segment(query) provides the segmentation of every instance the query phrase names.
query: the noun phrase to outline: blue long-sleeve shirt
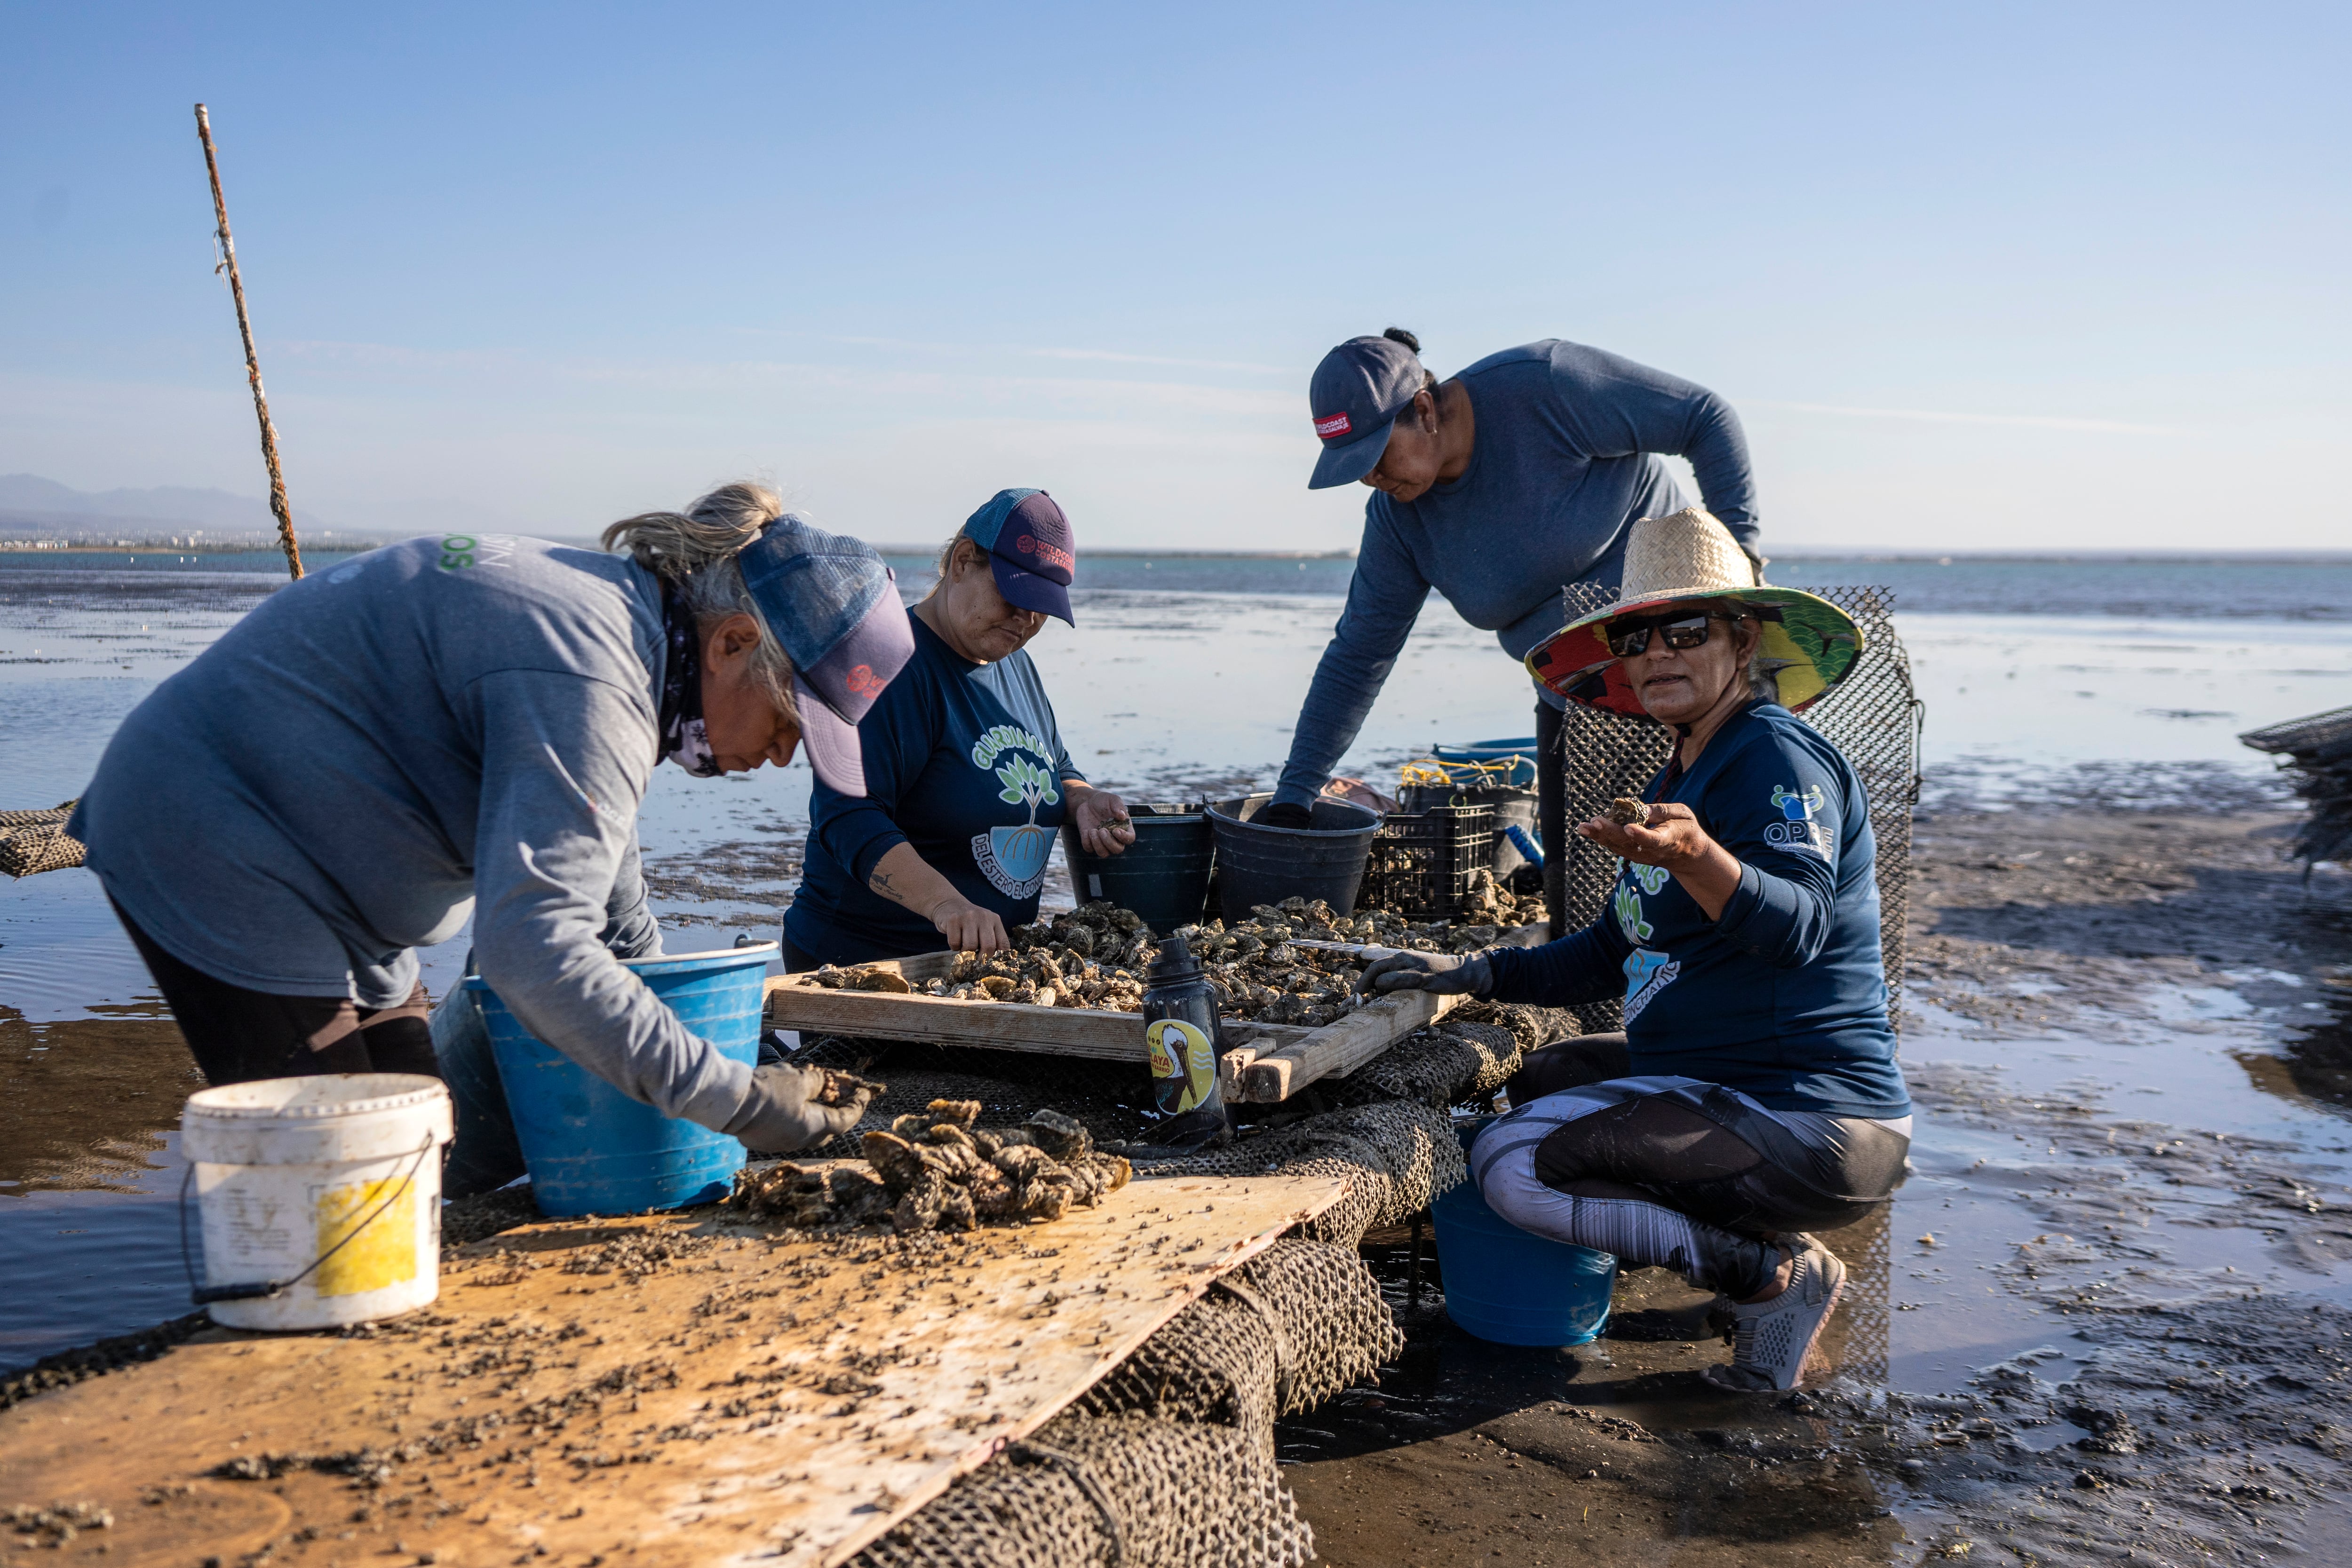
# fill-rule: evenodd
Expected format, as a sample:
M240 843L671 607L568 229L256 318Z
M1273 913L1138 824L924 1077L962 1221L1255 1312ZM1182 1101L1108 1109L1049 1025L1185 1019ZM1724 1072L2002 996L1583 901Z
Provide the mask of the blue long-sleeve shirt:
M1881 1119L1911 1113L1887 1010L1873 837L1864 789L1852 767L1826 738L1780 706L1759 702L1723 726L1687 772L1662 771L1646 798L1682 803L1744 865L1739 887L1714 921L1664 869L1622 864L1609 907L1592 925L1539 948L1491 953L1496 999L1560 1006L1601 999L1622 988L1633 1073L1689 1077L1741 1090L1769 1108Z
M994 911L1008 926L1034 920L1048 859L1066 807L1061 781L1084 779L1071 760L1034 664L1024 650L985 665L964 660L910 610L916 653L858 725L867 794L862 799L845 798L818 780L812 790L810 834L802 880L783 925L795 948L822 963L849 964L939 950L944 939L929 921L871 891L868 880L885 854L904 841L973 904Z
M1661 456L1687 457L1708 507L1753 554L1758 533L1754 484L1744 433L1730 404L1706 389L1593 348L1552 339L1498 352L1460 372L1475 419L1472 463L1463 475L1403 505L1379 492L1371 496L1346 606L1310 685L1276 800L1309 802L1360 731L1433 587L1472 625L1492 632L1513 661L1566 622L1563 584L1618 584L1626 534L1632 523L1690 505Z

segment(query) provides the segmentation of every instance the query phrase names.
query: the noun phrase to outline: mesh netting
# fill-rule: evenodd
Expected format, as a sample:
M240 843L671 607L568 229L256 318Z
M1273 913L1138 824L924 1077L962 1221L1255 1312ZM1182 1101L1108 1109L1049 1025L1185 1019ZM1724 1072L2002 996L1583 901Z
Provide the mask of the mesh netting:
M67 835L63 828L76 802L68 801L56 808L37 810L0 810L0 872L18 878L50 870L81 865L85 854L82 842Z
M849 1560L859 1568L1153 1568L1202 1564L1223 1568L1291 1568L1310 1560L1314 1541L1269 1453L1236 1427L1161 1420L1141 1413L1097 1416L1066 1413L962 1479Z
M1841 1338L1829 1348L1839 1373L1872 1385L1883 1385L1888 1379L1891 1350L1891 1204L1881 1203L1850 1226L1821 1234L1822 1242L1849 1267L1847 1285L1832 1324Z
M1876 878L1882 900L1882 946L1890 998L1900 991L1905 963L1912 813L1919 790L1917 747L1921 706L1915 696L1907 655L1891 618L1892 590L1867 585L1838 584L1807 590L1843 609L1860 627L1866 647L1849 676L1801 716L1832 740L1854 768L1865 789L1876 846ZM1571 704L1561 716L1559 770L1565 825L1585 821L1617 795L1639 796L1667 761L1673 732L1654 722ZM1577 931L1600 917L1617 873L1616 857L1588 840L1564 832L1549 892L1557 932ZM1622 1003L1610 998L1574 1009L1586 1033L1622 1028ZM1614 591L1585 584L1567 586L1567 610L1573 619L1613 601Z
M1177 1161L1154 1162L1148 1174L1238 1176L1285 1174L1334 1177L1347 1184L1341 1198L1300 1228L1300 1234L1352 1248L1371 1228L1401 1222L1425 1210L1435 1198L1466 1178L1463 1155L1447 1113L1425 1104L1388 1101L1313 1115L1220 1150Z
M851 1560L861 1568L973 1568L983 1565L1302 1564L1312 1556L1312 1538L1274 1463L1273 1425L1277 1416L1311 1408L1401 1352L1403 1339L1356 1246L1366 1230L1407 1220L1466 1176L1444 1103L1498 1086L1526 1049L1566 1030L1557 1011L1472 1001L1388 1054L1405 1053L1417 1103L1388 1097L1303 1118L1203 1155L1144 1164L1141 1176L1289 1174L1338 1177L1347 1189L1330 1208L1229 1275L1172 1319L1038 1434L973 1471ZM890 1085L860 1125L878 1126L938 1097L982 1101L984 1124L1012 1123L1047 1107L1079 1116L1101 1141L1134 1139L1149 1087L1139 1066L982 1050L828 1038L813 1041L800 1059L856 1069ZM854 1134L810 1154L854 1155Z
M1463 1103L1484 1107L1519 1065L1527 1051L1579 1033L1577 1017L1569 1010L1472 999L1459 1005L1436 1025L1413 1032L1347 1079L1328 1080L1318 1086L1329 1099L1344 1104L1362 1104L1382 1100L1409 1101L1434 1107Z
M1404 1346L1375 1279L1353 1248L1291 1237L1225 1276L1210 1293L1187 1307L1078 1400L1073 1408L1093 1415L1139 1411L1161 1419L1223 1424L1244 1431L1271 1458L1275 1417L1308 1410L1373 1371Z

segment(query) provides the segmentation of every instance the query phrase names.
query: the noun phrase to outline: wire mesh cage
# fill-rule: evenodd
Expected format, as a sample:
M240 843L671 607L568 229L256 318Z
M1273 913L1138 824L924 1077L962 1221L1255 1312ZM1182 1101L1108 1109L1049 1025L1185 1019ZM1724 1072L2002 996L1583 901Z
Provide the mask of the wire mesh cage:
M1874 838L1884 960L1890 998L1898 994L1904 975L1913 809L1919 794L1918 743L1922 706L1915 695L1908 657L1891 617L1892 590L1873 585L1842 584L1809 589L1851 614L1863 634L1864 650L1849 675L1801 716L1836 744L1864 783ZM1572 704L1562 716L1559 765L1565 824L1585 821L1617 796L1639 796L1667 762L1673 734L1658 723ZM1555 931L1580 929L1600 916L1618 873L1617 858L1591 841L1568 832L1560 844L1543 846L1560 869L1553 886ZM1602 608L1615 599L1615 591L1587 585L1568 585L1566 608L1571 619ZM1612 998L1574 1009L1587 1033L1622 1028L1622 1004Z

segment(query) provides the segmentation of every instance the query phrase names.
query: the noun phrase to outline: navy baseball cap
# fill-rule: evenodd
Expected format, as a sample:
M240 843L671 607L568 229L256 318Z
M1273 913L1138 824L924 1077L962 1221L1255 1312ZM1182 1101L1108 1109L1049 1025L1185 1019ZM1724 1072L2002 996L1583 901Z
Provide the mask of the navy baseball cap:
M961 531L988 552L994 580L1006 601L1019 608L1055 616L1075 626L1068 591L1075 576L1075 538L1064 512L1045 491L1029 488L1003 489L968 519Z
M915 641L891 571L874 549L857 538L824 532L796 514L784 514L736 557L746 586L793 664L802 737L814 769L828 786L845 796L863 797L866 788L856 725L914 653Z
M1315 430L1323 448L1309 482L1309 488L1331 487L1359 481L1379 465L1395 418L1423 388L1424 372L1413 350L1383 335L1354 338L1330 350L1318 365L1310 384L1310 405Z

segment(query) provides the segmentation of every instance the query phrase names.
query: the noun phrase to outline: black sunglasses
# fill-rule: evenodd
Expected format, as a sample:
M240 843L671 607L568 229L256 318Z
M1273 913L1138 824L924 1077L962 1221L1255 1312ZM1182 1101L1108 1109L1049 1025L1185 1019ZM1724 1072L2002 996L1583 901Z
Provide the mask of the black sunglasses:
M1653 629L1663 629L1667 648L1685 651L1704 645L1711 635L1710 622L1734 620L1730 615L1712 612L1610 622L1604 630L1607 644L1613 655L1622 658L1639 655L1649 647Z

